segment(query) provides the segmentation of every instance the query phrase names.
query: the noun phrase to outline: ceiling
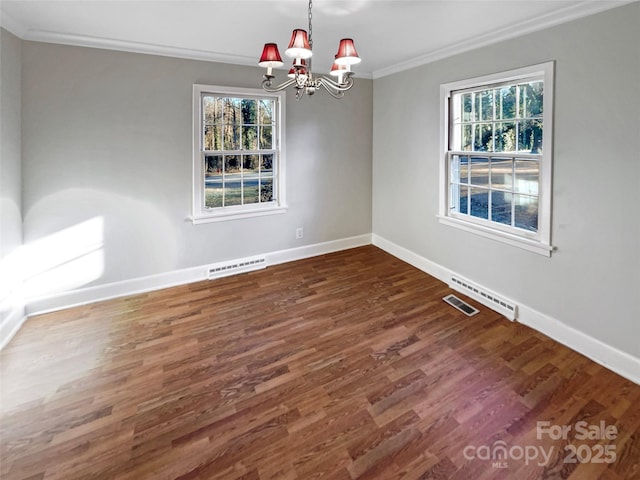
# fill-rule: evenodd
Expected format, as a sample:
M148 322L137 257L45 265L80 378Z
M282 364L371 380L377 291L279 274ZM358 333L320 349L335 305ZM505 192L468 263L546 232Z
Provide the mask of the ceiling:
M264 43L277 42L283 56L293 28L308 28L307 0L50 0L0 0L0 24L22 39L173 56L256 66ZM318 73L329 69L341 38L352 37L363 63L353 67L359 77L376 78L465 51L628 3L630 0L394 0L313 0L313 70Z

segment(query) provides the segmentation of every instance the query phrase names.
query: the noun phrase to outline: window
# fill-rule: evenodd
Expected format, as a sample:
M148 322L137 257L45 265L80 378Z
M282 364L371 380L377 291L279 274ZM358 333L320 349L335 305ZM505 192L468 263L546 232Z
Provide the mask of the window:
M194 137L193 198L193 223L200 223L253 216L286 212L284 182L284 146L282 126L284 122L284 94L268 94L260 90L194 85L193 94Z
M441 85L442 152L439 219L443 223L549 256L552 249L550 239L551 198L553 62L494 75Z

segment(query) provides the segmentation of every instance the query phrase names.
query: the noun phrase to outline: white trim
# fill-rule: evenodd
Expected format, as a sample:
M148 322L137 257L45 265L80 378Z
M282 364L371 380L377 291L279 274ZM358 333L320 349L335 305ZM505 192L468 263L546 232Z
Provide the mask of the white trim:
M13 307L0 325L0 350L4 348L19 330L27 319L24 304Z
M497 30L462 41L425 54L406 61L397 63L372 72L372 79L377 79L424 65L459 54L542 30L627 4L632 3L636 0L605 1L601 2L586 0L580 3L558 10Z
M115 298L167 288L190 283L207 280L210 267L216 264L210 264L143 277L91 287L76 289L47 296L27 299L26 313L30 316ZM371 234L357 236L311 245L272 252L265 254L269 265L273 265L293 261L355 247L371 244Z
M199 266L190 268L116 282L90 287L75 289L44 296L27 298L26 310L28 316L36 315L115 298L153 291L207 279L208 266Z
M371 234L362 234L364 235L355 236L337 240L277 251L265 254L269 265L275 265L317 256L371 244Z
M206 280L210 266L206 265L98 286L69 291L46 297L27 299L27 312L29 316L119 297L156 290L189 283ZM640 385L640 359L606 344L555 319L519 303L516 320L544 334L609 369ZM456 273L430 260L375 234L366 234L343 239L272 252L265 255L269 265L279 264L371 244L446 283ZM12 315L12 336L27 319L16 310ZM2 339L8 341L9 337L4 337L4 332L10 321L5 321L2 326Z
M67 45L127 52L196 60L251 66L257 67L256 58L203 50L177 47L164 45L107 38L93 36L33 29L29 29L20 37L25 40Z
M404 261L430 275L448 284L448 282L451 275L451 271L442 266L423 257L376 234L372 234L372 244L398 258Z
M519 306L518 322L531 327L549 337L585 356L606 368L640 385L640 359L607 344L576 329L563 323L555 318L546 315L526 306Z
M554 247L540 242L536 240L532 240L514 235L495 229L462 220L457 218L437 215L438 221L442 224L457 228L470 233L494 240L538 254L550 257Z
M12 19L6 20L2 19L2 26L24 40L83 47L152 55L220 63L232 64L259 68L257 64L257 57L253 57L203 50L177 47L165 45L108 38L62 32L57 32L28 28ZM372 79L372 74L364 72L355 74L356 78ZM276 69L284 73L288 72L288 67Z
M411 69L462 53L489 45L521 36L631 3L638 0L618 0L600 1L586 0L580 3L522 22L514 24L502 29L468 39L396 64L369 73L360 71L354 75L358 78L376 79ZM233 64L256 67L256 58L195 49L182 48L163 45L60 32L55 32L29 28L3 12L0 18L0 25L23 40L78 46L171 57ZM286 73L288 69L279 69Z
M440 128L438 218L440 223L451 226L536 253L549 256L554 249L551 245L552 183L553 157L553 129L554 81L555 61L543 63L447 83L440 85ZM534 239L528 238L528 234L518 235L516 229L505 233L500 225L495 228L475 222L469 217L468 221L449 214L449 173L448 169L449 135L449 116L450 100L453 92L463 89L481 87L498 83L518 81L539 76L544 80L543 115L544 129L542 155L540 161L539 190L538 195L539 203L538 207L539 215L538 230ZM468 154L481 155L485 152L470 152ZM501 153L486 152L488 155L501 155ZM503 152L511 155L513 152ZM512 154L517 156L517 151Z
M516 321L528 326L575 351L584 355L595 362L640 385L640 359L607 344L557 320L518 302ZM451 276L459 274L423 257L376 234L372 234L372 244L421 270L448 284ZM479 284L483 288L489 289Z
M23 40L28 31L28 28L22 23L6 13L0 10L0 26L13 34Z
M246 218L247 218L277 214L286 213L288 207L284 204L283 206L265 207L247 210L224 211L220 213L205 214L188 217L188 219L194 224L199 224Z
M258 89L199 84L193 84L192 111L193 122L192 129L192 171L193 175L192 186L192 214L189 218L194 224L198 224L282 213L287 212L286 192L286 92L271 93ZM235 95L258 99L270 98L274 100L276 109L274 113L276 117L276 123L274 139L274 175L273 179L276 200L266 204L256 204L208 209L204 207L204 174L201 154L203 149L201 143L202 115L201 106L203 93L210 93L216 95Z

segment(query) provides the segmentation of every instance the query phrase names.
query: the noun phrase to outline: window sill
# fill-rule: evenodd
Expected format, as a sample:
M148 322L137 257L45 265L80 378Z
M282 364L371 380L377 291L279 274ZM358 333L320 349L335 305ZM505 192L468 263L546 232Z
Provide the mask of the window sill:
M438 215L437 217L440 223L450 226L503 243L520 248L538 254L545 256L550 257L552 252L556 248L548 244L532 239L522 237L493 229L447 216Z
M256 208L250 209L244 208L240 209L234 208L225 209L218 212L206 212L188 217L194 225L208 223L233 220L285 213L287 210L287 206L272 206L268 207Z

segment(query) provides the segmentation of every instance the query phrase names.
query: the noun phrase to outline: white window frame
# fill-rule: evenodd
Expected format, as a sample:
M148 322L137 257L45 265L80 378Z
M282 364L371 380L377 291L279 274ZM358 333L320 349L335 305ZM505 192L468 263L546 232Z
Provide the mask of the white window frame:
M438 218L440 223L549 257L554 248L551 243L551 214L552 178L554 61L498 73L440 85L440 109L441 127L440 138L439 201ZM544 82L543 121L544 129L540 162L540 172L538 188L538 232L528 232L524 230L502 226L486 221L477 221L469 215L457 215L450 210L449 166L450 148L450 111L452 93L457 91L510 82L518 82L541 76ZM519 156L510 152L498 153L469 151L464 154L483 156Z
M261 89L242 88L199 84L193 84L193 200L191 221L196 224L230 220L283 213L287 212L285 181L286 177L285 146L285 113L286 109L284 92L268 93ZM264 204L257 204L226 206L213 208L206 208L204 195L205 187L202 136L203 126L201 97L206 93L221 96L229 96L245 98L267 98L275 100L276 110L276 122L274 136L275 155L274 161L274 189L276 196L275 201Z

